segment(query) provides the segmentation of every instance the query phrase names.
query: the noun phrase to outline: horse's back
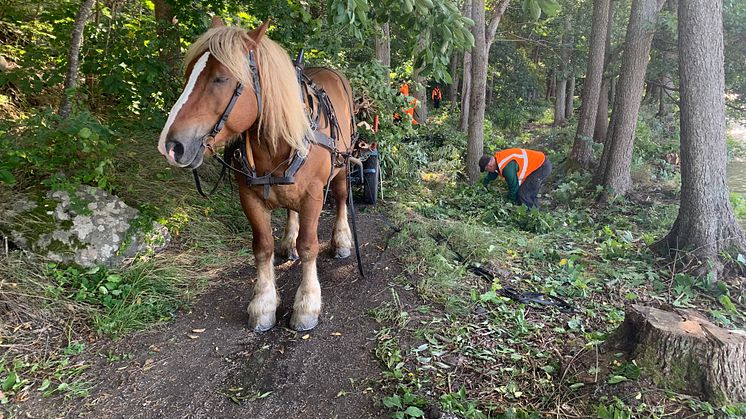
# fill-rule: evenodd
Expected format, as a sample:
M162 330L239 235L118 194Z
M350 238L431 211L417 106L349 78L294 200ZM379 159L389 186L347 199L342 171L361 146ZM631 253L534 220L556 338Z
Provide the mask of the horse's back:
M352 93L352 89L349 81L343 74L333 69L322 67L309 67L304 69L304 73L320 87L323 88L327 95L330 99L340 128L342 132L342 136L341 140L344 144L338 144L338 149L346 149L350 147L350 139L354 129L353 113L354 101Z

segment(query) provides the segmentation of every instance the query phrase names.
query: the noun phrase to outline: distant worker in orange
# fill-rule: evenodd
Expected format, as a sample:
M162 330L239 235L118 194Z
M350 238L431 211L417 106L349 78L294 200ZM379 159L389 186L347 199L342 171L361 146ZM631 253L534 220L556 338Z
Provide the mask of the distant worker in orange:
M488 172L482 183L486 186L499 176L503 176L507 182L508 190L508 198L512 203L523 204L530 208L539 208L539 201L537 196L542 184L552 171L552 165L543 152L519 148L512 148L496 152L493 156L485 155L479 161L480 172Z
M405 114L410 115L413 126L419 123L414 119L414 110L417 105L417 100L413 98L409 102L411 107L407 109L403 109ZM410 96L408 83L403 83L399 90L399 91L403 96L408 97ZM394 114L394 119L397 123L401 121L401 117L396 113Z
M442 93L439 87L439 86L436 85L432 91L431 95L433 102L434 108L437 109L440 107L440 103L442 99Z

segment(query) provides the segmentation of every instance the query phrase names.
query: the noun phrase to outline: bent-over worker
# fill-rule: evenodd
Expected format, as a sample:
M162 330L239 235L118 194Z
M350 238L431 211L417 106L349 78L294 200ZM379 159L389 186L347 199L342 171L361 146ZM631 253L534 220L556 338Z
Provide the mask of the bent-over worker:
M486 186L499 175L505 178L508 188L508 198L511 202L523 204L530 208L539 208L539 202L537 195L543 182L551 172L552 167L551 163L542 152L538 151L520 148L511 148L497 152L492 156L486 155L479 159L480 172L488 172L482 183Z

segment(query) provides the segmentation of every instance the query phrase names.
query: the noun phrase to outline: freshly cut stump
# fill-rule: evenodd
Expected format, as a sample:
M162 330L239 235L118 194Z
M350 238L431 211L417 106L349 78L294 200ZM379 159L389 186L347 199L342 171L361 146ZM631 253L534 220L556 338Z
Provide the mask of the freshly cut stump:
M633 305L627 308L625 320L610 338L609 343L626 352L659 385L680 392L699 396L706 400L720 404L746 401L746 332L739 330L727 330L713 324L702 315L694 310L677 309L673 312L641 305Z

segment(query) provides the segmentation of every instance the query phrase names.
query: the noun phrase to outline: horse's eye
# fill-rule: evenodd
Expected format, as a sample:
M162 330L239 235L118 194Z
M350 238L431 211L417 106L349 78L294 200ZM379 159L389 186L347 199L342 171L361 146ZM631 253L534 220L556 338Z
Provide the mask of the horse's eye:
M217 76L213 79L213 83L220 84L225 82L229 79L226 77Z

